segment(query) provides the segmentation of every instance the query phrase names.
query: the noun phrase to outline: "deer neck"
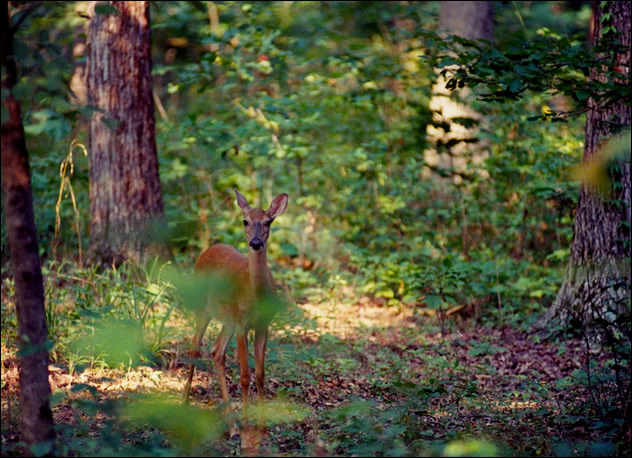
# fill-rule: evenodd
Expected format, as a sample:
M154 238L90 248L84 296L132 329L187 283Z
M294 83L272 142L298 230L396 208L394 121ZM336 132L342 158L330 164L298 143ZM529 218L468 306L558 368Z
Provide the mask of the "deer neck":
M258 294L263 293L267 289L268 283L269 267L268 269L267 262L266 247L265 247L257 251L250 249L248 254L250 282L252 291Z

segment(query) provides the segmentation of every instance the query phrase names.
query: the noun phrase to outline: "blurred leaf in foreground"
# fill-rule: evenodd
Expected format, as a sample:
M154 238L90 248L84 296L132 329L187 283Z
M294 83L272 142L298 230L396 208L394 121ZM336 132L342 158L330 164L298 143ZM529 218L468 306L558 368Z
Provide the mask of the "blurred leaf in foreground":
M631 151L631 133L629 128L621 134L605 142L594 154L591 159L577 167L574 172L574 176L598 192L601 196L608 196L610 191L611 182L610 175L608 172L609 168L615 165L617 161L630 161Z
M489 442L480 440L470 439L472 440L461 440L448 443L443 450L442 456L451 457L473 456L478 457L491 457L498 456L499 452L497 447L493 444Z
M149 358L150 353L144 339L143 331L140 323L129 320L122 319L104 318L97 323L92 334L75 340L73 346L78 354L102 358L110 367L115 367L121 364L139 364L142 360L142 356Z
M173 440L175 445L185 450L190 451L206 442L217 440L226 429L226 425L218 411L185 404L158 396L143 396L125 403L121 411L122 416L136 426L146 423L155 428L165 433L169 438Z
M228 301L235 290L236 286L230 278L220 272L186 272L170 266L164 269L163 278L174 286L183 303L184 307L191 312L195 312L210 306L212 311L213 316L217 316L217 306Z
M273 424L277 424L299 422L304 420L308 416L310 412L308 408L286 400L275 399L266 401L261 405L254 403L249 407L248 411L252 418L263 418L268 425Z

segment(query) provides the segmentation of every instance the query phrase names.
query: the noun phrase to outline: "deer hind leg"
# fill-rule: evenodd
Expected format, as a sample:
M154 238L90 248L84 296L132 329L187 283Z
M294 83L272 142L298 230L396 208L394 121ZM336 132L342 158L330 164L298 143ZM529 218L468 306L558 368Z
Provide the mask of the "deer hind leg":
M217 339L212 348L211 354L214 361L219 382L221 395L224 403L228 404L229 400L225 369L225 358L226 352L234 331L233 327L228 325L224 325Z
M266 346L268 337L268 331L267 326L261 328L255 329L254 352L255 366L255 380L257 388L258 400L258 414L256 432L253 434L255 443L258 444L262 441L265 434L265 412L263 407L264 395L264 387L265 371L264 367Z
M242 391L244 412L247 408L248 404L248 392L250 377L248 364L247 333L244 331L240 331L237 335L237 350L240 366L240 379Z
M251 431L249 426L248 419L249 398L248 394L249 388L250 376L248 364L247 335L247 331L241 330L237 335L237 349L239 358L241 373L240 379L242 391L243 403L243 431L241 435L241 445L245 455L250 456L256 455L259 442L259 437L256 431Z
M200 348L202 340L211 318L203 314L199 314L196 318L196 329L192 343L192 348L190 352L190 358L198 358L200 354ZM190 366L187 382L185 389L185 404L187 404L189 400L192 379L196 365L192 362Z

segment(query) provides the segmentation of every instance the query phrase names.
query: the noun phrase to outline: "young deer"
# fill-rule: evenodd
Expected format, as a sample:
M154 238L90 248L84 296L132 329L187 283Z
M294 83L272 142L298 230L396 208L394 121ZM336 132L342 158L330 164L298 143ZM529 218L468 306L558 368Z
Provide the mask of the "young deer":
M248 405L248 390L250 378L248 365L247 332L253 328L255 333L254 348L256 383L259 401L263 401L264 389L264 367L265 351L268 335L268 326L271 319L270 306L266 307L265 296L274 296L275 288L274 281L266 260L267 242L269 236L271 222L285 211L288 201L288 194L281 194L275 198L267 211L251 208L247 201L239 192L235 191L237 202L243 213L243 221L245 233L249 248L247 258L231 245L217 244L212 246L199 256L195 264L195 272L217 272L226 275L234 287L228 299L212 302L213 291L208 305L196 313L196 327L191 354L192 359L199 357L201 343L211 318L219 319L223 326L211 352L217 372L223 401L227 403L229 399L225 371L225 356L230 340L235 332L237 339L237 350L240 367L244 412ZM185 390L185 403L188 401L194 368L192 363ZM247 430L247 419L244 413L244 430Z

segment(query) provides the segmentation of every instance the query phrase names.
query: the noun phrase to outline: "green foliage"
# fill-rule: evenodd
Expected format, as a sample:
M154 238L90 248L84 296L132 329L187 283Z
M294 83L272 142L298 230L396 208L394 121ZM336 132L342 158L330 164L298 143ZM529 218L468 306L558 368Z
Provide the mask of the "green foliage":
M472 439L473 440L459 441L454 441L445 446L442 455L445 456L457 457L464 456L499 456L499 448L492 443L484 441Z
M416 30L405 27L395 28L385 37L372 30L395 17L419 19L430 5L347 8L340 5L297 4L290 20L283 5L244 5L230 3L215 5L222 20L217 28L209 29L207 10L184 3L157 6L154 22L156 46L168 46L168 37L182 37L186 43L201 41L203 48L186 47L167 63L158 52L154 72L159 83L158 96L165 101L167 119L158 122L161 174L169 226L189 228L171 240L189 263L208 240L239 244L243 239L235 222L237 211L227 198L231 188L257 190L253 200L267 202L275 190L289 190L292 199L291 214L282 218L270 248L273 255L282 253L292 259L311 258L316 268L312 274L298 271L284 273L301 292L330 281L328 273L338 269L341 281L359 286L361 292L385 298L392 304L417 304L425 296L443 296L444 303L493 296L524 276L527 265L513 269L505 284L485 270L491 254L489 246L502 244L505 252L516 249L515 237L525 237L517 249L519 258L545 259L554 249L559 251L570 237L570 212L576 197L576 185L564 176L567 166L577 160L581 135L578 122L569 130L574 136L559 136L552 126L527 122L523 108L499 106L491 113L490 129L482 129L480 136L494 148L486 162L471 168L474 183L451 191L435 179L419 181L420 151L427 147L423 133L431 115L427 107L433 75L431 65L421 63L415 56L425 52ZM33 166L35 197L46 202L57 178L45 172L61 160L49 154L40 159L35 146ZM87 162L78 157L74 181L80 212L87 216ZM54 215L38 204L40 228ZM329 254L333 252L348 253L351 264L340 270L345 263ZM463 278L481 272L483 282L464 285ZM538 246L538 240L557 240L559 247ZM73 216L70 208L62 207L62 221ZM187 114L179 117L177 109L186 100ZM343 21L346 34L339 33L335 21ZM497 266L516 263L509 259L496 261ZM398 46L410 54L394 54ZM550 299L550 289L540 296ZM213 100L210 111L205 100Z
M405 412L401 409L395 409L381 410L371 403L358 401L332 411L329 415L333 417L335 427L333 439L337 445L337 450L346 454L368 456L401 456L409 454L402 437L406 429L404 425L398 424L392 420L399 418Z
M53 262L44 265L47 324L50 335L54 337L55 344L51 352L52 359L68 364L71 370L78 365L98 361L102 364L116 367L120 364L133 365L155 360L163 347L165 338L171 332L166 325L177 304L173 298L171 285L160 278L161 272L154 273L150 268L144 270L127 264L116 270L100 272L94 267L81 269L74 265Z
M154 396L131 400L125 404L121 410L121 415L127 423L135 428L153 427L166 432L177 447L182 449L189 453L199 448L204 442L218 440L225 427L224 422L219 412L215 410L202 409L198 407L187 405Z
M432 53L429 57L433 65L441 69L440 74L447 79L446 88L452 90L457 88L482 86L486 92L478 91L477 96L480 100L501 102L514 101L524 97L528 91L534 94L547 94L552 97L562 95L573 101L574 109L555 112L545 106L541 115L530 118L553 121L564 121L567 117L583 113L588 109L588 99L594 100L604 109L621 102L629 104L630 94L629 72L624 71L615 56L628 52L628 47L612 39L607 39L607 27L603 32L604 38L593 48L586 47L582 36L567 37L543 28L538 30L538 36L530 40L516 39L510 40L502 51L491 43L473 41L454 36L443 40L431 32L424 32L424 36L432 43ZM596 68L600 69L600 78L589 78Z

